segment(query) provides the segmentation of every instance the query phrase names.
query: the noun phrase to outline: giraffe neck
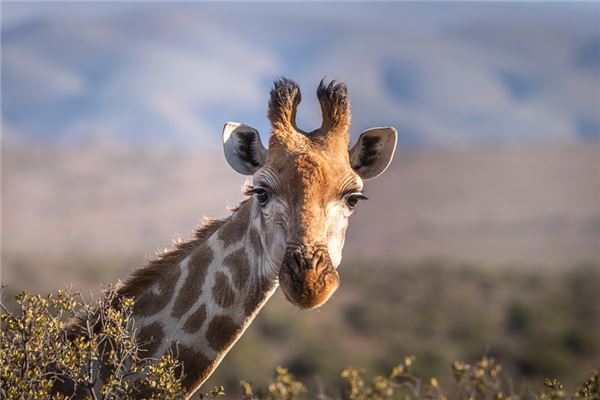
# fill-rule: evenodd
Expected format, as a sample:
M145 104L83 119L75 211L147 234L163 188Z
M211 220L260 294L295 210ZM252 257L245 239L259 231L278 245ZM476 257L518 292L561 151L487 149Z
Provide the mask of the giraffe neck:
M165 266L157 281L135 296L134 316L143 356L157 358L170 351L181 361L184 374L183 384L188 395L197 390L219 364L227 352L240 337L275 290L277 286L277 269L270 263L261 241L261 237L253 223L256 210L253 200L243 202L239 209L229 218L207 239L188 249L186 253L176 257L174 265Z

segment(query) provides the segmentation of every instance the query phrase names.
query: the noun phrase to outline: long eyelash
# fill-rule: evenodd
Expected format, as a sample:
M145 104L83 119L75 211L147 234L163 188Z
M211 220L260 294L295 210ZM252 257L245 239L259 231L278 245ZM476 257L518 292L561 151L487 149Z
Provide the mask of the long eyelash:
M247 182L243 188L243 194L247 196L251 196L257 193L257 190L261 189L262 190L266 190L272 192L272 191L269 186L259 181L255 187L251 182Z
M252 196L253 194L254 186L251 179L247 179L243 184L242 187L242 191L243 195L248 196Z
M348 196L353 195L359 196L359 199L368 200L368 198L365 194L363 190L351 189L353 190L347 190L342 193L342 198L344 198Z

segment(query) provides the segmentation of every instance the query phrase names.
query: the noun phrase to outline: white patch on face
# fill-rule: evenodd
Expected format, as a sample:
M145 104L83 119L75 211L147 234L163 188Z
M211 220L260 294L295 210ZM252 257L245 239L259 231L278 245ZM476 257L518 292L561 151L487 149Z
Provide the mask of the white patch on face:
M348 209L344 203L340 201L333 201L327 207L327 219L328 223L327 238L327 245L330 259L334 267L337 268L341 262L342 256L342 252L345 240L345 235L348 223L348 216L352 213L348 213Z

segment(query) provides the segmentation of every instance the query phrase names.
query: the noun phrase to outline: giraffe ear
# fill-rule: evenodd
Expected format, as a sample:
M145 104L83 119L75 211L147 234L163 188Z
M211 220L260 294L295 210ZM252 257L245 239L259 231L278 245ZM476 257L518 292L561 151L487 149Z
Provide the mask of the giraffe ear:
M394 154L397 140L397 130L391 127L384 128L374 128L364 131L360 136L357 142L350 150L349 156L351 167L358 173L361 178L366 180L376 177L385 171L391 162Z
M224 127L223 132L223 142L225 157L232 168L239 173L245 175L252 175L266 162L267 152L261 141L260 136L257 130L247 125L233 122L227 122Z

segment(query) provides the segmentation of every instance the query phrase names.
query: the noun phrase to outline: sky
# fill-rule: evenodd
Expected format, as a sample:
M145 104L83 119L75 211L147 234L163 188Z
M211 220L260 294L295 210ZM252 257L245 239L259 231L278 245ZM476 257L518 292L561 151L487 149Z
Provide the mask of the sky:
M256 127L266 140L270 128L266 116L269 90L274 80L283 75L299 82L304 96L298 115L299 127L309 131L320 125L320 112L314 93L321 78L346 81L352 104L352 135L374 126L396 126L401 146L461 146L477 144L559 144L600 143L600 2L454 3L363 2L293 3L246 2L240 3L171 3L137 2L115 3L2 2L2 136L9 140L31 140L57 145L95 140L117 141L137 145L219 147L223 123L236 120Z

